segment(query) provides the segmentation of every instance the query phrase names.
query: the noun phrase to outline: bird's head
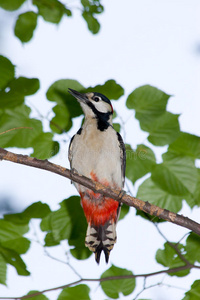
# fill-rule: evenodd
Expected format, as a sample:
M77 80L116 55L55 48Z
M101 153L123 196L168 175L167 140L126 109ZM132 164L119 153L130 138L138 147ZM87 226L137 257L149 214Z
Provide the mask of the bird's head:
M72 89L68 89L69 93L77 99L80 104L82 108L86 118L90 117L104 120L107 122L111 123L112 121L113 108L111 103L109 99L105 96L100 93L95 92L85 93L80 93Z

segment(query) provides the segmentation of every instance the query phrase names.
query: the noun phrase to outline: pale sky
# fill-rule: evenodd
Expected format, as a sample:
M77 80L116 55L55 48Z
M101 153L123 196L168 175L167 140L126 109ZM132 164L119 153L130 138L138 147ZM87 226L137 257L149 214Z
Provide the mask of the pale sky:
M200 53L198 49L200 42L200 2L196 0L162 0L122 1L104 1L105 12L98 17L101 24L101 29L98 35L93 35L89 32L83 19L79 16L80 12L76 11L73 18L64 18L58 26L44 22L41 17L32 41L24 45L13 35L13 18L8 19L8 15L13 15L0 9L0 19L3 18L6 30L1 32L1 54L9 58L17 67L17 75L40 78L41 90L35 95L27 98L28 102L34 104L45 116L52 104L45 100L45 94L49 86L58 79L76 79L86 87L104 83L107 79L114 79L125 88L125 96L113 104L125 122L126 141L134 147L141 142L151 146L146 140L147 134L141 131L137 120L130 118L131 112L124 108L126 98L135 88L145 84L150 84L172 95L169 101L168 110L172 112L181 114L179 119L182 130L198 135L200 131L199 113L200 109L199 99L200 89ZM2 161L0 165L0 193L7 195L15 200L17 205L22 209L34 202L40 200L50 205L51 209L58 209L58 203L72 194L78 194L68 180L51 173ZM111 263L117 266L131 270L136 274L152 272L164 269L161 265L156 264L154 260L155 252L158 247L163 248L164 241L157 232L154 226L139 217L135 217L135 209L132 208L126 219L117 225L118 241L111 253L109 267ZM0 296L18 296L26 294L30 290L41 290L62 285L77 280L77 276L66 265L58 263L43 255L43 249L34 242L30 252L23 257L32 275L28 277L18 277L13 267L8 267L8 287L0 286ZM103 258L99 267L96 264L92 255L88 260L80 261L70 257L70 263L84 278L98 278L107 268ZM147 298L155 300L175 300L182 299L185 291L176 288L159 287L146 290L139 298ZM195 269L190 276L179 278L166 276L164 282L171 285L188 289L192 283L199 275ZM187 230L171 224L162 224L160 227L170 241L177 241ZM68 143L62 143L61 153L50 161L65 166L69 166L67 159ZM70 248L62 241L62 247L48 248L51 254L61 259L65 259L64 251ZM107 298L103 293L97 283L92 283L91 299L102 300ZM184 209L180 212L198 221L199 209L195 210L192 215L190 208L184 203ZM138 280L138 286L134 293L130 296L119 298L130 300L142 289L143 280ZM162 280L164 276L148 278L147 286ZM69 135L74 134L80 125L81 120L79 117ZM59 292L46 293L50 300L54 300ZM153 147L160 160L160 154L167 149ZM23 151L19 149L11 149L18 153L30 153L30 149ZM78 1L70 1L72 7L77 6ZM29 10L30 5L23 5L24 11ZM131 190L136 194L137 186ZM33 228L38 228L35 222ZM36 117L36 111L32 115Z

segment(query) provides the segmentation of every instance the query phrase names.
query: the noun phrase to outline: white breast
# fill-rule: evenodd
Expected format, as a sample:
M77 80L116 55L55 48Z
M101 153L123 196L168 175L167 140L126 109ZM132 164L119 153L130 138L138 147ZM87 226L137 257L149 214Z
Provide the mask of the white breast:
M98 130L94 124L86 123L83 128L81 135L75 135L72 145L71 154L72 152L71 161L71 167L75 169L80 174L91 178L91 173L95 174L99 182L104 184L108 183L112 187L118 188L122 188L122 175L121 170L120 149L118 140L117 135L114 129L110 126L107 130L103 131ZM78 185L75 186L79 189Z

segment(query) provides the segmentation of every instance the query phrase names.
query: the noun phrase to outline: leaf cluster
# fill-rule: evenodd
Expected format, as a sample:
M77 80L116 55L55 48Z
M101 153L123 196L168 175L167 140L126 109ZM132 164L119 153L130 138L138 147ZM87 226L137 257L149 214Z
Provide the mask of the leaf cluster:
M8 11L12 11L19 10L19 14L16 21L14 29L15 36L23 43L29 42L32 38L38 22L38 18L41 17L47 22L55 24L59 24L64 16L68 17L72 17L72 10L75 8L69 6L64 4L63 1L53 0L32 0L31 10L24 12L20 13L21 10L23 10L22 6L25 7L28 0L15 0L17 1L9 0L0 0L0 7ZM80 0L80 6L76 8L78 8L81 10L83 19L86 21L89 31L94 34L98 33L100 29L100 25L95 15L101 14L104 10L101 0ZM27 6L30 7L30 4Z

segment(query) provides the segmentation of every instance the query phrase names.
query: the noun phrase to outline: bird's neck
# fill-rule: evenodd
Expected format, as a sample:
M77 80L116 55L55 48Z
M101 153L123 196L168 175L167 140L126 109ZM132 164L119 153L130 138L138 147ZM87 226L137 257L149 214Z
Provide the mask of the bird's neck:
M103 113L105 114L100 114L96 116L91 116L85 117L84 126L85 127L89 126L93 126L93 128L97 128L97 130L103 131L107 130L109 126L112 126L112 115L108 113Z

